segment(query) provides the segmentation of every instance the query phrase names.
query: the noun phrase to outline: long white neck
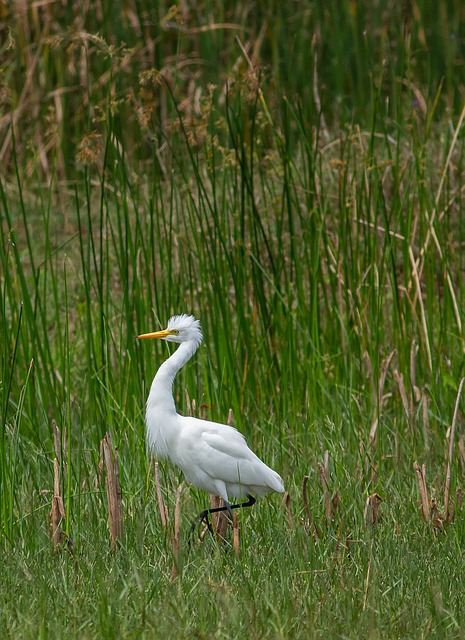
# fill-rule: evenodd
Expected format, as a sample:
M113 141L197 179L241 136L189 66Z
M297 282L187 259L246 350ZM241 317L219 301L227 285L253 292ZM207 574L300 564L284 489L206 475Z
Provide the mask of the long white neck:
M176 408L172 391L173 382L176 375L180 369L184 366L197 350L199 346L199 342L190 340L182 343L176 351L161 365L156 374L152 383L151 388L147 402L147 408L152 407L156 407L158 411L163 410L163 415L172 414L176 414Z

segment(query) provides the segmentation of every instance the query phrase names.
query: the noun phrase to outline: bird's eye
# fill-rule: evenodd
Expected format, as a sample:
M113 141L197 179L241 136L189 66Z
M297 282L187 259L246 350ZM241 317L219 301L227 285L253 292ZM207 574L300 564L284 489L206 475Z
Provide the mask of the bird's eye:
M173 335L179 335L180 331L176 329L173 329L169 332Z

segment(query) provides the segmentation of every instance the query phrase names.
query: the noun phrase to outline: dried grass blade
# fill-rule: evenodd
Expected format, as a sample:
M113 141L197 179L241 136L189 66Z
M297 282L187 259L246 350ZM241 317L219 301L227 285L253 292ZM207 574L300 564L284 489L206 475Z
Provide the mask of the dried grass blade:
M61 460L61 435L60 430L55 420L53 418L52 421L52 425L54 441L54 448L57 460L60 462Z
M323 489L324 493L325 514L328 520L333 520L334 516L332 496L329 490L329 452L327 449L324 453L324 464L318 463L318 468Z
M180 538L181 509L183 485L179 485L176 494L174 526L174 534L172 544L173 555L172 576L172 581L176 580L181 570Z
M309 476L304 476L303 481L302 488L302 492L304 507L307 519L308 526L312 532L313 536L317 539L321 536L315 524L311 514L309 505L307 488L309 479Z
M424 463L421 468L417 461L415 461L413 466L416 473L417 479L418 484L421 497L423 514L426 521L431 523L431 512L430 505L426 483L426 466Z
M154 472L155 478L155 484L159 511L163 528L167 527L169 520L168 511L166 506L164 500L161 487L159 471L159 466L158 462L155 462Z
M51 537L55 551L57 551L59 547L62 543L65 535L61 528L61 523L66 517L63 500L61 495L60 478L60 467L58 459L54 458L54 487L51 512Z
M240 554L240 533L238 523L238 514L234 512L233 525L233 547L237 558Z
M281 503L281 508L286 508L287 517L289 526L292 530L294 527L294 522L291 505L291 499L289 493L285 490Z
M211 514L212 526L216 536L216 539L221 542L224 542L226 534L228 524L229 520L227 516L225 511L219 511ZM211 508L221 508L225 506L225 502L221 497L212 495L210 498Z
M384 391L385 383L390 364L397 350L393 350L381 363L379 380L376 394L374 400L374 413L371 427L369 435L369 443L372 444L375 442L379 420L380 415L381 417L385 399Z
M451 478L451 473L453 453L457 420L459 406L465 378L462 378L460 382L457 394L454 411L452 423L450 430L449 437L448 460L447 464L445 485L444 492L444 517L447 523L449 520L449 502Z
M365 504L364 513L364 518L366 527L369 528L373 527L380 519L380 510L382 499L378 493L374 493L367 497Z
M110 532L112 548L115 548L117 544L121 541L123 529L122 495L119 477L119 468L118 453L113 451L111 437L108 431L102 441L103 450L103 454L106 470L106 485Z
M411 413L410 408L410 404L408 398L406 389L403 377L403 375L396 370L394 370L394 376L397 382L402 403L408 424L413 433L413 422Z

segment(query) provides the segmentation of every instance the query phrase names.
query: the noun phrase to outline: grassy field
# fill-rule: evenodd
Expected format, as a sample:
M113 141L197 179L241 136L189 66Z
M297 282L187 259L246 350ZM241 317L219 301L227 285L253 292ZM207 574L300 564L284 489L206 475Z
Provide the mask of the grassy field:
M114 5L104 0L90 3L34 3L24 9L1 2L0 183L0 630L3 638L464 638L464 521L465 437L463 413L465 274L464 8L459 0L444 3L433 12L429 2L234 3L230 10L215 2L169 5L142 0ZM144 405L154 373L172 350L167 344L137 343L135 335L164 327L171 314L193 313L202 321L205 343L177 378L174 389L178 410L226 423L229 413L256 453L283 476L288 497L270 496L239 514L240 540L234 549L231 530L222 545L209 536L188 548L187 535L191 518L209 504L209 497L187 485L175 467L160 461L160 487L169 515L164 527L158 505L154 463L145 452ZM121 541L112 546L101 443L107 431L118 454L123 518ZM53 509L62 535L58 545L50 538ZM179 541L175 525L176 503L181 509Z

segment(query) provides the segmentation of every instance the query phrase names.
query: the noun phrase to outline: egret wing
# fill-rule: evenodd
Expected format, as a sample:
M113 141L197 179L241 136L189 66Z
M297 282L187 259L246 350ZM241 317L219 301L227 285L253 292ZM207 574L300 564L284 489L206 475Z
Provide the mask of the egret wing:
M245 485L268 485L267 480L270 472L275 473L260 460L249 448L243 435L233 428L229 427L215 432L205 432L202 436L202 452L208 462L208 468L204 469L210 476L219 478L227 483L239 483Z
M217 480L227 485L237 487L241 486L253 493L260 493L260 487L267 490L283 491L282 481L279 475L259 459L248 446L243 435L233 427L189 417L183 418L184 425L178 442L176 458L171 459L182 468L187 479L197 486L213 493L214 489L207 489L208 484L211 488Z

